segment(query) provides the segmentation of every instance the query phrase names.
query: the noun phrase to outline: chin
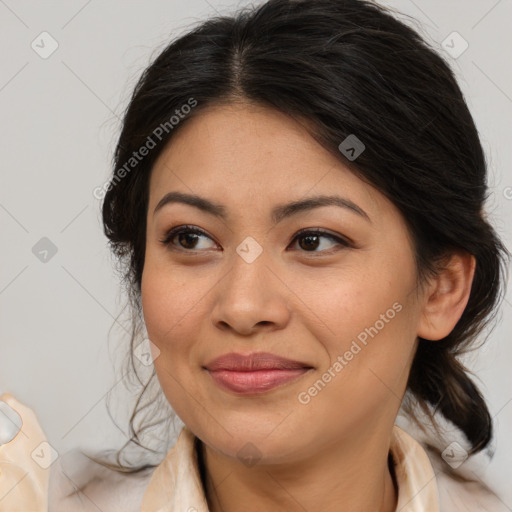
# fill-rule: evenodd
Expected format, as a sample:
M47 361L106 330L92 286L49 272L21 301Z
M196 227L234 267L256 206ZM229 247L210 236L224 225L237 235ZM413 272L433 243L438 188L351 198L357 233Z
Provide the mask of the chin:
M261 411L258 418L246 418L242 421L223 422L223 428L215 422L215 426L210 425L206 428L196 428L192 425L188 427L191 431L213 450L222 454L227 457L240 460L244 465L250 467L256 464L274 465L284 463L288 464L307 456L314 443L305 433L303 428L298 428L296 433L293 429L280 429L275 426L280 424L276 421L271 427L261 424Z

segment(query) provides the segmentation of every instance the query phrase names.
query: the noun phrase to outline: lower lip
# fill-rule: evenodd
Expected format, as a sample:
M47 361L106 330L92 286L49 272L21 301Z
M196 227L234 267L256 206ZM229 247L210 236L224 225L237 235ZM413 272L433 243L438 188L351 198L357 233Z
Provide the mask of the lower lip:
M301 368L286 370L280 369L270 370L248 371L238 371L222 370L208 371L216 383L222 387L231 391L242 394L247 394L262 393L273 389L298 378L308 371L308 368Z

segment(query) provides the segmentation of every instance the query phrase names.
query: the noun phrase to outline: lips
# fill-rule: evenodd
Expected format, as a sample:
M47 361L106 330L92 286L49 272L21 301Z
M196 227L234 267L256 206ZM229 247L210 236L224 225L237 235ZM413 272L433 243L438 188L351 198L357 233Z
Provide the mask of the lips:
M215 382L223 388L241 394L254 394L266 392L298 378L310 370L311 366L302 362L288 359L269 353L254 353L247 355L231 353L215 359L209 363L205 367Z

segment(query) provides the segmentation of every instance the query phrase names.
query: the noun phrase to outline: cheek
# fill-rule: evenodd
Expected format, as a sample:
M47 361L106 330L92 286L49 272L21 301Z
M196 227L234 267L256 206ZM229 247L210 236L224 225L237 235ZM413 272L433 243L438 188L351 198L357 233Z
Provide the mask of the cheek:
M201 329L209 328L205 320L209 318L209 309L211 305L209 301L209 294L219 278L207 268L202 274L199 267L188 267L173 265L165 255L154 255L150 251L146 260L142 276L141 287L141 298L144 319L149 338L161 351L169 365L177 366L183 362L192 363L198 341L206 337L201 334Z
M354 338L361 334L360 339L364 342L365 333L369 336L367 330L374 332L375 323L379 332L390 331L389 325L399 323L404 314L400 311L410 302L409 293L413 286L413 274L402 266L403 271L399 276L395 269L387 268L380 262L373 263L369 260L366 264L334 272L328 278L319 283L313 278L308 284L307 304L314 310L323 327L324 337L329 344L331 350L342 350Z
M365 311L353 314L350 326L345 325L341 317L338 322L338 331L341 335L326 346L331 360L323 367L299 390L302 394L298 397L305 414L311 418L322 418L322 430L327 434L335 436L341 430L357 429L364 425L374 424L375 418L395 417L401 403L415 346L413 325L411 321L414 311L402 301L391 302L384 300L359 311ZM380 318L380 313L384 314L385 321Z
M141 287L141 295L144 318L149 339L157 346L160 352L154 363L160 384L168 400L174 408L185 390L194 392L194 384L193 371L197 371L197 358L194 358L194 345L188 341L199 336L197 315L201 314L201 302L198 297L198 291L194 290L193 286L174 278L180 273L166 271L150 263L144 269Z
M149 339L157 346L160 352L154 363L157 377L163 392L171 406L182 420L191 421L191 416L200 412L194 412L194 402L189 396L199 396L194 372L199 371L197 359L194 355L194 346L188 341L191 337L200 336L197 332L199 324L197 317L201 309L200 295L188 284L172 277L180 274L167 271L149 263L145 265L141 286L141 296L144 319Z
M415 344L415 325L418 319L418 312L411 292L415 284L414 266L408 261L401 264L387 265L381 260L377 266L368 265L358 273L353 272L337 279L338 285L329 287L329 295L312 297L311 302L319 306L318 314L329 329L319 327L315 336L322 342L330 358L320 370L329 382L324 388L331 388L325 395L326 404L331 399L338 403L358 407L372 403L376 406L394 396L400 396L407 379L407 374Z
M179 333L191 320L197 313L201 297L201 291L194 280L185 280L185 272L175 271L160 263L149 258L145 264L141 285L141 295L144 318L149 337L162 350L167 350L180 339Z

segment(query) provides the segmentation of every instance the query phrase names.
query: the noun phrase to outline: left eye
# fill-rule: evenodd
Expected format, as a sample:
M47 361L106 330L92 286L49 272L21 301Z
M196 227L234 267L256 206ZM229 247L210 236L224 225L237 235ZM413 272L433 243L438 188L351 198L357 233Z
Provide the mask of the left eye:
M201 238L212 240L208 235L198 228L191 226L182 226L180 227L171 229L160 242L165 245L177 250L184 250L185 252L195 250L207 249L209 247L198 247L197 241ZM295 235L292 242L297 241L304 252L326 252L333 247L317 249L322 246L321 239L330 240L335 246L340 245L344 247L350 247L351 243L345 239L334 235L330 233L318 230L304 230ZM178 238L179 248L177 248L174 239ZM303 243L298 242L303 240Z
M351 244L346 240L330 233L319 230L311 230L309 231L301 231L294 237L293 241L304 241L305 243L298 242L301 247L307 252L327 252L330 248L324 248L318 251L314 250L322 245L320 241L322 239L327 239L334 243L334 245L340 245L344 247L350 247ZM313 249L312 251L306 249Z

